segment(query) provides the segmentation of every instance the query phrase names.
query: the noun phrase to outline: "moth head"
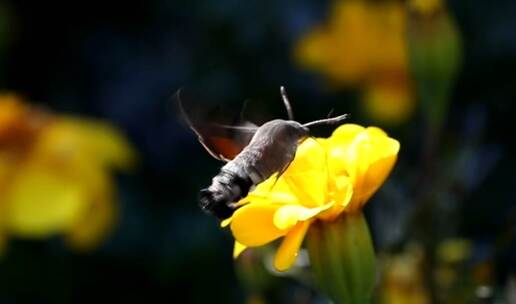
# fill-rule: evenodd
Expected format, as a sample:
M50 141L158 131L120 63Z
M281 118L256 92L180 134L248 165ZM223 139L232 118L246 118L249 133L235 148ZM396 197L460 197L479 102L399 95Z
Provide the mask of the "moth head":
M289 138L296 139L300 141L304 140L309 134L309 129L301 124L300 122L289 120L291 121L282 121L282 135L286 137L284 138Z

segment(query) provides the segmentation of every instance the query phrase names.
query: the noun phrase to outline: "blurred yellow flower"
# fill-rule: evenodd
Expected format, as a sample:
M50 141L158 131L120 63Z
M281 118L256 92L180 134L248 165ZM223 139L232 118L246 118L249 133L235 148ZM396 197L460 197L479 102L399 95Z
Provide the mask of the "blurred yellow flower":
M294 58L301 67L323 74L333 86L358 86L364 89L365 110L373 118L383 122L394 123L404 121L413 111L414 100L408 74L408 54L406 44L407 18L407 10L402 2L395 1L335 0L330 9L329 20L324 24L316 27L302 36L294 48ZM397 115L393 112L399 110L401 114Z
M422 14L427 15L433 14L443 7L443 5L442 0L410 0L408 3L411 8L416 11Z
M406 75L393 75L390 77L381 77L370 81L365 87L362 99L365 110L372 118L383 121L385 123L395 124L407 120L415 110L414 95Z
M379 289L379 303L390 304L426 304L430 303L430 297L429 292L425 286L424 269L425 256L423 250L417 245L410 245L401 253L394 255L385 255L380 258L383 263L383 274Z
M342 212L351 213L357 212L382 184L391 170L396 160L399 147L399 142L391 138L381 129L374 127L365 128L354 124L345 124L336 129L330 138L307 139L298 148L295 159L283 175L272 177L257 186L255 190L239 202L242 206L235 212L231 218L223 222L223 226L229 224L236 241L235 256L248 247L262 246L280 237L284 238L275 256L274 267L281 271L287 270L294 262L308 228L315 220L330 221L336 219Z
M370 53L372 49L370 37L372 33L372 29L369 25L371 17L368 6L365 2L359 1L337 1L332 8L328 24L317 27L308 33L300 40L295 48L295 56L300 65L313 70L318 71L326 75L329 79L338 83L355 84L364 79L371 68Z
M28 106L19 98L13 95L0 95L0 191L1 221L3 234L27 238L43 238L62 233L70 245L79 249L89 249L95 247L104 239L114 223L116 216L115 194L110 169L128 169L133 165L135 155L129 144L118 131L103 122L55 115Z

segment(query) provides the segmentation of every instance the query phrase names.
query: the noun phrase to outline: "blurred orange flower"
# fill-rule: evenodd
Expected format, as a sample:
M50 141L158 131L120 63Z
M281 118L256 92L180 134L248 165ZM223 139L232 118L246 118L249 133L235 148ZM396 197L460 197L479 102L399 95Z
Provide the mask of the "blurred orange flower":
M363 101L366 112L373 118L383 122L396 123L406 120L414 110L414 99L408 73L408 55L406 43L407 12L402 2L394 1L377 1L353 0L347 1L337 0L332 3L328 20L325 24L317 26L302 37L294 48L294 56L298 64L303 68L317 72L325 76L329 82L336 86L360 86L364 91Z
M123 136L113 127L103 122L50 114L42 110L28 106L17 95L0 95L0 205L1 211L0 220L1 230L5 237L11 235L24 238L44 238L58 234L64 235L68 244L77 249L87 249L94 248L105 238L115 222L116 216L116 209L114 187L111 175L111 169L128 169L133 165L135 158L132 148Z

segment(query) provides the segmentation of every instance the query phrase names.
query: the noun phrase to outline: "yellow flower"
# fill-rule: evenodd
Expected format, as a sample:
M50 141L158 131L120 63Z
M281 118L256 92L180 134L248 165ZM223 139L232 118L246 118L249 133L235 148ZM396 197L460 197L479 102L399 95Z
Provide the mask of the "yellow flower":
M134 161L134 152L123 136L116 130L103 122L55 115L30 108L15 96L0 96L0 109L8 110L0 115L0 182L1 229L3 234L27 238L46 238L53 235L62 234L70 245L79 249L91 249L102 241L115 223L116 213L114 186L110 175L112 169L129 169Z
M230 219L224 221L223 225L229 224L236 241L235 256L247 247L261 246L281 237L284 237L275 257L274 265L278 270L283 271L291 267L294 262L305 235L310 226L315 220L330 221L336 219L342 212L351 213L357 212L376 191L385 180L396 161L399 145L397 141L389 137L381 129L374 127L365 128L355 124L345 124L335 130L330 138L307 139L298 148L295 159L283 175L278 178L274 176L258 185L255 190L240 202L241 206Z

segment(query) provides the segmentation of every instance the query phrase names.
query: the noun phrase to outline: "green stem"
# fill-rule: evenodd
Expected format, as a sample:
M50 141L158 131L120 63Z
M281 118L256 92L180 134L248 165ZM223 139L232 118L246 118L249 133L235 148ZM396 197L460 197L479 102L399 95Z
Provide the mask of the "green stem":
M315 280L321 291L328 296L336 303L344 303L357 304L370 303L375 281L375 254L367 223L362 213L344 215L331 222L320 221L313 224L310 228L307 239L307 244Z

